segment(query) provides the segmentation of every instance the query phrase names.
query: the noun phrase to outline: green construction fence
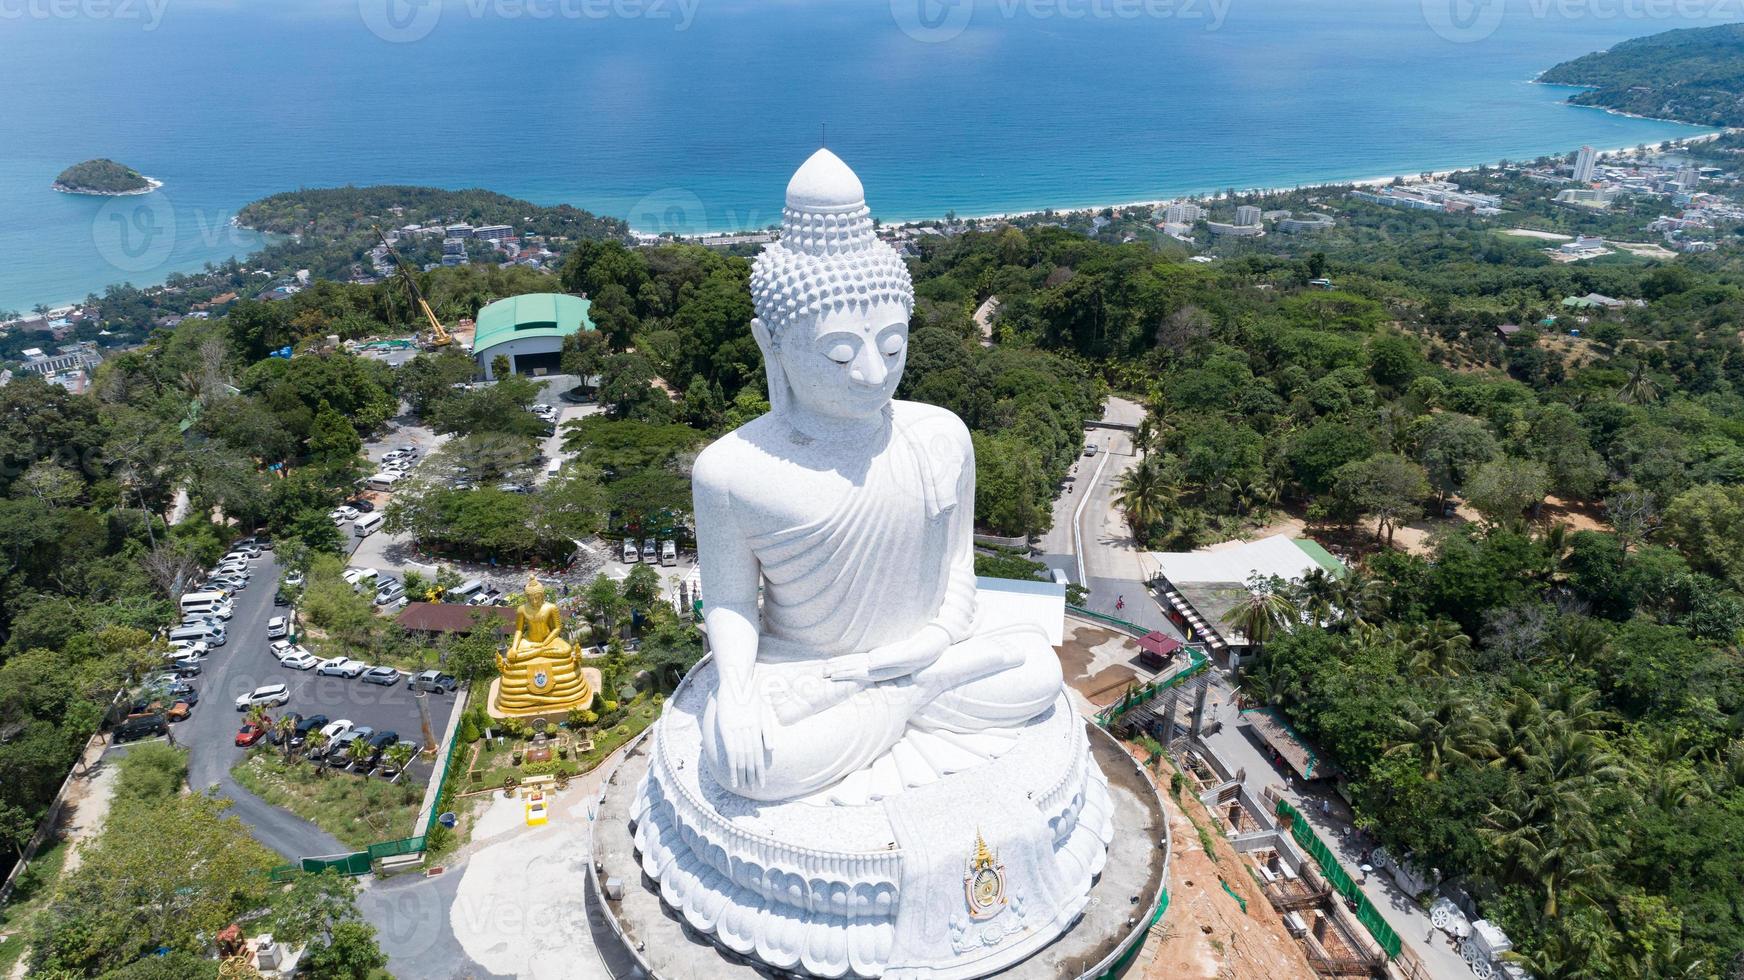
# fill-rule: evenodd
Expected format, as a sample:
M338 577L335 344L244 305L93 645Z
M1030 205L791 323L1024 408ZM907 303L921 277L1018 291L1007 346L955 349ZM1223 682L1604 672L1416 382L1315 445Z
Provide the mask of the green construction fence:
M1288 821L1292 836L1298 845L1317 862L1323 876L1338 893L1357 904L1357 920L1366 928L1389 958L1397 958L1402 948L1401 939L1308 823L1306 819L1287 801L1280 799L1277 803L1276 811L1279 817Z

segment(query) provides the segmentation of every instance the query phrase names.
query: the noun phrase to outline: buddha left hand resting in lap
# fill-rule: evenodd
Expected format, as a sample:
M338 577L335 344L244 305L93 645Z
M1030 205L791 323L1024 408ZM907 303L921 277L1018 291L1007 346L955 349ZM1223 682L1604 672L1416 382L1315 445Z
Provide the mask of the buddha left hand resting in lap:
M712 444L696 461L694 487L702 577L708 583L707 626L720 680L704 715L704 758L719 784L747 797L774 801L823 791L883 756L912 729L964 735L1020 726L1052 707L1062 688L1059 664L1046 638L1035 628L984 623L977 618L973 557L974 455L968 432L956 415L934 406L892 400L905 363L912 291L903 262L873 235L856 177L824 150L793 180L818 226L815 237L787 237L760 256L752 280L759 317L751 324L767 367L773 410Z

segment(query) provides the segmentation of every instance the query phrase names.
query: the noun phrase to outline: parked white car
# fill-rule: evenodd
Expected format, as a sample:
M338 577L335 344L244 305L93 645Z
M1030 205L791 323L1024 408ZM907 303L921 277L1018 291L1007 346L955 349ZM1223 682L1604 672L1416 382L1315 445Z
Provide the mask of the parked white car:
M324 676L341 676L349 678L356 678L371 666L363 662L344 657L337 657L321 662L316 669L318 674Z
M288 657L299 655L310 655L307 649L299 645L293 645L287 640L280 640L273 643L270 648L271 655L282 663Z
M238 711L243 711L255 706L276 706L288 703L290 696L286 684L279 683L261 686L250 692L238 696L235 702Z
M279 662L283 666L299 670L306 670L314 667L319 664L320 660L300 647L295 647L291 653L284 657L280 658Z
M275 639L287 636L289 628L289 621L287 616L274 616L269 619L266 629L268 639Z

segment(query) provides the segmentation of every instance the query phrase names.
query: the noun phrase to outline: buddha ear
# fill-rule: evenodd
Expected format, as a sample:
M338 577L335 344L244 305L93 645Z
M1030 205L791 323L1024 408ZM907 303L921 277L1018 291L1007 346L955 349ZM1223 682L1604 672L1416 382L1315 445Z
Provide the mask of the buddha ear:
M784 413L791 402L792 397L785 371L780 362L774 338L760 317L754 317L751 323L751 331L764 357L767 387L772 412L776 414Z

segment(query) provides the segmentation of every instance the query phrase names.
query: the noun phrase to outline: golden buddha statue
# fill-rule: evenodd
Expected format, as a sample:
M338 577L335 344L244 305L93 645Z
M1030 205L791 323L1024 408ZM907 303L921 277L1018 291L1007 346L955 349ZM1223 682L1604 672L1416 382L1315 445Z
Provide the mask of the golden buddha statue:
M561 615L556 605L547 600L545 589L536 577L529 576L523 603L517 608L515 630L509 645L497 653L498 678L492 697L492 713L501 716L526 716L589 708L596 692L581 668L579 651L561 636Z

